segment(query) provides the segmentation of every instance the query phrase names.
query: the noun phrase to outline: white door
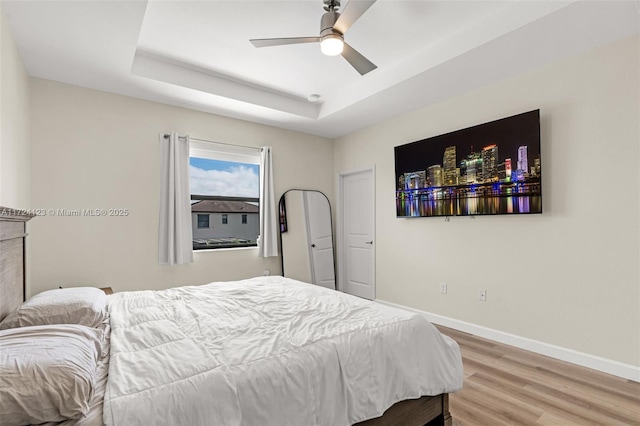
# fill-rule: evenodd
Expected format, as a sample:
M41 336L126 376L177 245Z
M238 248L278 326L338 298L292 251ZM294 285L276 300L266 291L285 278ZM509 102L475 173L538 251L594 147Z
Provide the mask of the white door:
M347 172L339 174L339 228L340 238L339 277L338 281L341 290L351 294L371 300L375 300L375 258L374 235L375 222L374 209L375 204L374 195L374 168L353 172Z
M305 191L303 194L309 248L311 275L314 284L326 287L335 290L335 280L334 257L331 215L329 204L327 199L322 193L315 191Z

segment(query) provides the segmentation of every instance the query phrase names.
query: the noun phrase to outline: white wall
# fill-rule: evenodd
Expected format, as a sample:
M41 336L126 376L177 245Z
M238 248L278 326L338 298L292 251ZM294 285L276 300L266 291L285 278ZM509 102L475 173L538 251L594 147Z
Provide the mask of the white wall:
M333 200L333 144L331 140L209 114L38 79L31 79L32 164L32 207L46 209L69 209L122 208L130 210L128 217L37 217L31 221L32 265L32 284L29 289L30 294L60 285L65 286L91 285L110 286L115 290L157 289L215 281L240 279L262 274L264 269L270 269L272 274L280 273L280 258L259 259L256 248L195 252L195 264L176 267L158 265L158 217L160 176L158 134L174 130L197 138L257 147L270 144L273 148L274 180L277 197L291 187L316 188Z
M16 47L5 17L0 9L0 174L0 206L16 208L30 208L30 135L29 112L29 79L22 61Z
M337 139L334 151L335 172L376 164L377 298L384 300L632 365L640 366L640 221L639 198L640 40L635 36L524 75L483 88ZM399 145L537 108L541 109L541 124L543 179L543 215L524 216L454 217L448 223L442 218L399 219L395 217L394 180L394 146ZM478 302L478 289L487 289L488 301ZM448 295L439 294L439 282L448 282Z

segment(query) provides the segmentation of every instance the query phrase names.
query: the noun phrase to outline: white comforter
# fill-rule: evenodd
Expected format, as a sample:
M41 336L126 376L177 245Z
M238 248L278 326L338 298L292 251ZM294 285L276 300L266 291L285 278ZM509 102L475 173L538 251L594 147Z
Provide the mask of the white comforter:
M109 377L104 403L104 421L107 426L162 425L279 425L347 425L378 416L397 401L459 390L462 386L462 367L459 349L454 341L442 335L422 317L317 286L275 276L165 290L117 293L109 298L112 333Z

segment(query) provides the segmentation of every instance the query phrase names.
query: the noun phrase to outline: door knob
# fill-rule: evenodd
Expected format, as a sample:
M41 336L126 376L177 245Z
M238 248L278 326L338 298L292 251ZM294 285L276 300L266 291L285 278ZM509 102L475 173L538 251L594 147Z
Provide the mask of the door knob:
M311 247L314 248L317 246L315 244L311 244Z
M373 241L368 241L366 242L364 243L366 244L373 245Z

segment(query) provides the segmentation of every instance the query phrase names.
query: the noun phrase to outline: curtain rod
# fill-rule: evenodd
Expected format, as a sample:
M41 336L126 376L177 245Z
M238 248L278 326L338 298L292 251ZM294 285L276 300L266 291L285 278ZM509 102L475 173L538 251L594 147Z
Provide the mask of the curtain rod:
M262 148L242 145L233 144L207 140L196 138L190 137L191 140L209 143L224 145L229 146L240 147L244 148L253 149L260 151L262 150ZM164 139L169 139L170 135L169 134L165 134L163 135ZM186 137L184 136L177 136L181 139L183 139Z

